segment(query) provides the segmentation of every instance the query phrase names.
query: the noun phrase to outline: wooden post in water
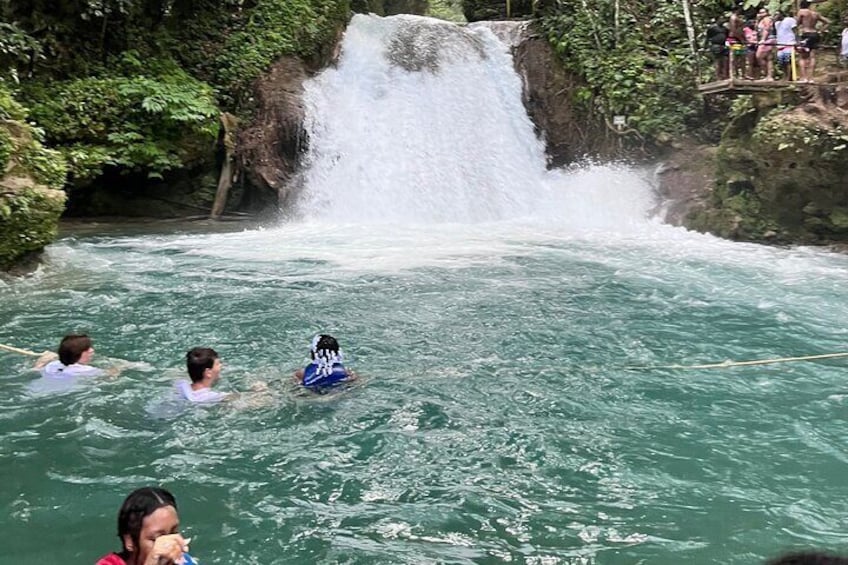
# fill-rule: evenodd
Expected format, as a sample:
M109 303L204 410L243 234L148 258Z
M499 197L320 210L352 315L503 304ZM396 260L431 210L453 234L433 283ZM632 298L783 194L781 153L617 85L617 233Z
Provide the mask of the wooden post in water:
M232 171L233 163L233 155L235 147L235 135L238 123L236 117L228 113L224 112L220 114L220 118L224 132L223 140L225 151L225 157L220 173L219 180L215 197L210 215L210 219L219 220L224 211L228 194L232 184L233 175Z

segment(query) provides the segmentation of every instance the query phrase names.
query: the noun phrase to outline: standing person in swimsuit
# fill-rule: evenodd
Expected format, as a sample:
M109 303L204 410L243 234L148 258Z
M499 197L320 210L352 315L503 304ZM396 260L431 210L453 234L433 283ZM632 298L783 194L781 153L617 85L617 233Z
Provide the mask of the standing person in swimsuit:
M765 75L764 80L773 81L774 66L772 61L773 57L773 49L776 43L776 38L774 24L773 20L767 8L760 8L758 15L757 33L758 41L758 45L756 55L757 63L760 68L765 70Z
M741 77L745 76L745 67L746 45L744 27L743 11L741 6L737 5L732 9L729 21L728 37L727 42L728 42L730 58L729 67L730 78Z
M822 16L813 8L808 0L801 0L800 7L796 18L800 31L800 35L801 41L799 46L801 82L813 82L815 70L815 51L818 47L820 39L819 32L819 23L823 24L820 30L825 31L830 21Z

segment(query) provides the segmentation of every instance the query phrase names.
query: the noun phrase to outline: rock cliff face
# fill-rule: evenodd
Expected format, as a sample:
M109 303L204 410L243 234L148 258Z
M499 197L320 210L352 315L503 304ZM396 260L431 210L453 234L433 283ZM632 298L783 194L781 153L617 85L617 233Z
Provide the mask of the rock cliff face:
M65 194L62 190L51 189L38 183L30 176L7 176L0 179L0 270L7 270L18 264L29 256L40 251L56 237L58 220L64 208Z
M707 197L683 222L689 227L731 239L780 243L830 244L848 242L848 108L844 86L802 86L795 95L804 99L754 98L750 106L740 112L725 131L715 156L714 179Z
M540 137L545 140L549 167L559 167L572 162L582 155L596 152L596 136L590 135L594 130L592 123L587 120L586 116L578 117L572 104L572 96L575 89L581 84L579 78L566 71L547 40L528 26L513 51L514 60L516 69L522 77L524 85L524 103Z
M254 207L283 205L290 195L290 182L307 144L303 127L304 111L302 100L304 91L303 84L316 69L309 68L301 59L285 57L276 62L267 74L258 80L254 90L257 107L253 122L238 134L237 157L246 180L253 189L251 193Z

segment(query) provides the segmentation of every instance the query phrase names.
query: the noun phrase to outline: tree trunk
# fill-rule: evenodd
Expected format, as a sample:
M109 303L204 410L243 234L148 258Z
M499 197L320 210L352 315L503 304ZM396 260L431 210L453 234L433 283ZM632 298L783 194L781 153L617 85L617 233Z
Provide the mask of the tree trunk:
M235 117L227 113L222 113L220 117L222 125L224 131L223 140L225 151L225 157L219 178L216 194L210 214L210 218L214 220L219 220L224 211L229 191L232 186L233 174L233 155L235 148L235 136L237 125L237 121Z
M693 57L697 57L696 42L695 32L691 12L689 0L681 0L688 38Z

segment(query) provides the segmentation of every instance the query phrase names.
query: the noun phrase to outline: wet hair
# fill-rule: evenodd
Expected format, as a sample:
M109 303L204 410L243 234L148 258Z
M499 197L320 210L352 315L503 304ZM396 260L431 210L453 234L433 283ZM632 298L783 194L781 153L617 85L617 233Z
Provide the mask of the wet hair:
M789 553L767 561L765 565L848 565L848 557L841 556L820 552L801 552L797 553Z
M211 348L196 347L187 352L186 357L186 361L188 373L193 383L199 382L203 380L205 369L210 369L214 366L215 360L219 358L218 354Z
M92 347L92 341L86 334L69 334L64 337L61 342L58 349L58 354L60 362L65 365L71 365L77 363L85 351Z
M340 348L337 340L332 336L324 334L319 334L313 342L311 353L312 358L314 359L317 351L329 351L334 353L338 353Z
M801 0L800 5L799 4L800 9L808 9L810 5L810 2L807 0Z
M118 536L125 552L130 550L126 547L125 536L128 535L133 542L138 545L143 522L145 518L160 508L170 506L177 510L177 505L175 499L171 493L158 487L142 487L129 494L123 503L118 515Z

